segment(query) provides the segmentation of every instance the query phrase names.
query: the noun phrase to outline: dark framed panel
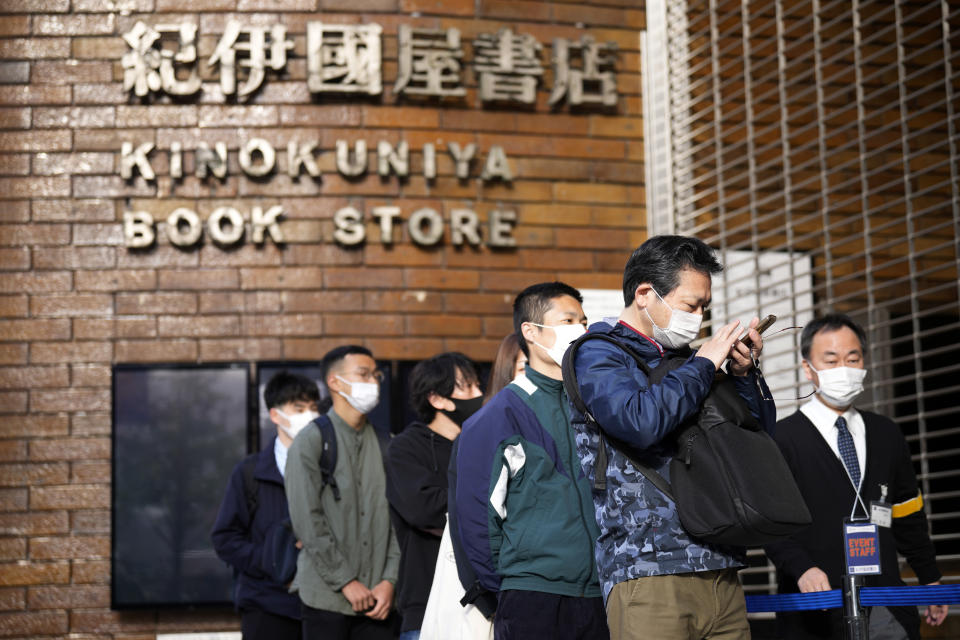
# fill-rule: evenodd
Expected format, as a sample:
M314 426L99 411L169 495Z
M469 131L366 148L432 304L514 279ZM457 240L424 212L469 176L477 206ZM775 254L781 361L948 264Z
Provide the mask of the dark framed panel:
M115 609L188 605L230 605L233 573L213 552L210 534L230 472L246 454L251 411L249 365L245 363L200 365L115 365L113 371L113 455L111 565L111 606Z

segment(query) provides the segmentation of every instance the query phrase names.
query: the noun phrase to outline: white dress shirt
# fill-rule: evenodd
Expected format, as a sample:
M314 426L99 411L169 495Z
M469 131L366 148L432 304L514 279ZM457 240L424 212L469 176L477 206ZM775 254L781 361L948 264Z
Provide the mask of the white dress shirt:
M820 401L817 395L800 407L800 411L812 422L838 459L843 464L838 445L838 430L835 425L838 415L835 411L829 408ZM864 474L866 459L866 444L865 425L861 415L852 405L842 415L852 436L858 460L858 465L860 469L861 485Z
M288 448L284 446L279 437L275 439L274 451L276 464L281 476L285 478L285 467L288 455Z

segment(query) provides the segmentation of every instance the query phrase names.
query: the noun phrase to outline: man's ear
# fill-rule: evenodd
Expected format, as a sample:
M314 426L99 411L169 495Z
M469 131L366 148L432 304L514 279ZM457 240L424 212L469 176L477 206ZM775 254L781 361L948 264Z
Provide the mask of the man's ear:
M814 384L815 386L819 386L818 379L812 369L808 362L805 359L801 361L801 366L807 380Z
M648 304L647 295L652 289L652 285L649 283L641 283L636 288L634 292L634 303L641 309L645 309Z
M521 324L521 333L524 338L526 342L530 343L536 340L538 336L537 328L529 322L524 322L526 323Z
M280 421L281 417L279 416L277 408L269 408L269 418L274 424L279 426L283 426Z
M451 411L457 409L450 399L442 397L432 391L427 398L432 407L438 411L446 410Z

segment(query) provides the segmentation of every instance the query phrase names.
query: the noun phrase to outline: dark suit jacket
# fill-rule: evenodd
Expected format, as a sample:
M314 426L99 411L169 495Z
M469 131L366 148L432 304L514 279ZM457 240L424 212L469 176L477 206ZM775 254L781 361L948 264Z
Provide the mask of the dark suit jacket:
M818 567L826 573L833 588L839 588L845 568L842 522L849 516L856 497L843 465L809 419L798 411L777 424L775 438L795 478L813 518L813 523L786 541L765 547L767 554L777 567L780 593L798 592L797 580L809 568ZM865 577L864 586L902 586L897 559L898 552L904 556L923 584L938 580L941 576L936 566L934 549L930 538L908 446L897 425L886 417L861 410L865 425L867 459L861 487L861 495L869 510L870 501L881 499L881 485L887 485L887 501L894 504L894 519L892 528L880 528L881 575ZM838 610L830 612L801 612L779 617L782 630L787 638L841 638ZM919 638L919 619L915 607L890 607L911 638ZM857 515L863 516L863 511L858 507Z

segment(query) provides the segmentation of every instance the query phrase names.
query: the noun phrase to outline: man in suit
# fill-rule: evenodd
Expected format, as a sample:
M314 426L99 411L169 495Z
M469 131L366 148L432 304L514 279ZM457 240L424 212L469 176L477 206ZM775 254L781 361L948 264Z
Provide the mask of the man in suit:
M851 516L870 517L879 525L881 575L865 577L865 586L902 586L896 554L903 554L922 584L937 584L940 578L909 448L898 426L886 417L854 408L854 401L862 390L866 372L864 358L866 337L862 328L846 315L832 314L806 324L801 341L803 374L816 386L815 396L790 416L778 422L775 436L813 517L813 524L788 540L768 546L765 551L777 567L780 593L825 591L840 587L845 568L843 521ZM824 611L793 612L778 614L781 631L786 639L842 638L840 609ZM919 639L919 621L916 607L874 607L870 612L870 640ZM927 606L925 617L928 624L939 626L947 615L947 606Z

